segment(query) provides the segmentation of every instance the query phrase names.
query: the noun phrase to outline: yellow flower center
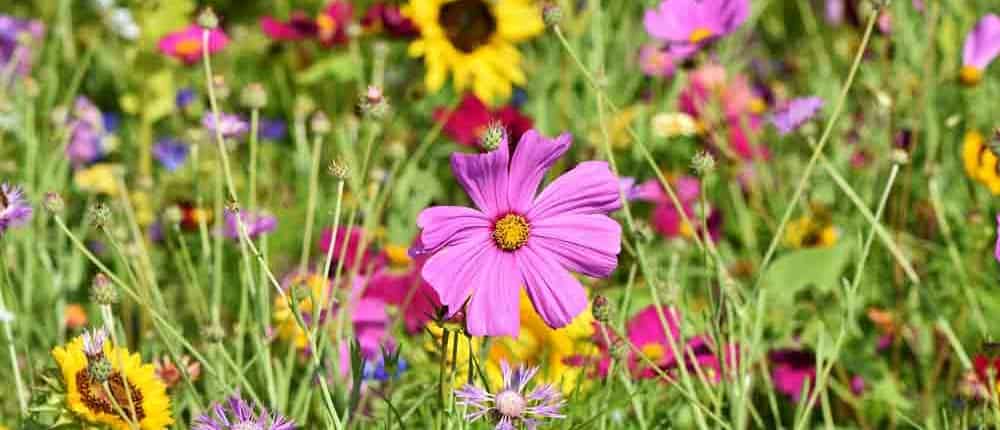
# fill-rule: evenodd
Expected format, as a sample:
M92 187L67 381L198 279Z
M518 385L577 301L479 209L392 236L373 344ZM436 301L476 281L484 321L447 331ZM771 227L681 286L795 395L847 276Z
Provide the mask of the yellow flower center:
M665 350L662 344L655 343L651 343L644 345L641 349L642 354L646 356L649 360L655 363L661 361L665 356Z
M412 261L408 254L408 251L406 247L397 245L387 245L385 248L385 253L391 265L397 267L407 267Z
M959 76L960 81L965 85L970 86L974 86L980 83L983 77L983 71L973 66L963 66L960 71Z
M699 43L705 40L713 35L713 33L710 29L703 27L693 30L689 36L689 41L694 44Z
M332 39L336 32L337 28L337 23L333 19L333 18L326 14L321 14L316 18L316 22L318 29L320 39L327 40Z
M438 21L448 39L455 48L465 53L470 53L482 46L487 44L497 29L497 21L489 5L484 0L456 0L442 6L439 12Z
M76 374L76 382L83 404L95 414L119 415L118 411L122 409L130 418L134 415L137 421L142 421L146 416L143 406L143 395L140 389L130 382L117 371L113 372L106 381L106 386L92 378L88 369L84 368Z
M508 251L513 251L518 249L524 245L528 239L530 231L530 226L524 217L516 214L508 214L494 223L492 236L497 246L503 250Z
M193 38L190 38L179 41L175 46L174 49L176 53L185 56L191 56L196 55L200 52L202 45L201 41L197 39Z

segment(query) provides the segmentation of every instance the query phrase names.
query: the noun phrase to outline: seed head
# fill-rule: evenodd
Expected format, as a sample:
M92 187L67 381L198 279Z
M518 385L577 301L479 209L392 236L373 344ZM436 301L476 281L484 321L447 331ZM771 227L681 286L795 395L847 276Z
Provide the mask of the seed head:
M892 150L890 157L893 163L900 165L904 165L908 164L909 160L909 155L906 151L902 149L897 148Z
M692 168L699 176L703 177L712 172L715 167L715 160L713 156L706 151L700 151L692 158Z
M44 208L51 213L56 215L60 214L64 211L65 207L65 203L60 194L53 192L47 192L44 197L43 204Z
M107 205L103 203L98 203L90 207L88 217L93 226L98 229L105 229L111 220L111 212Z
M341 160L336 160L336 159L332 161L331 160L328 170L331 175L340 180L346 180L349 174L349 169L348 165Z
M480 139L481 146L486 150L490 152L499 148L506 136L506 130L502 123L498 121L492 121Z
M320 135L325 135L329 133L332 129L332 125L329 119L325 113L321 111L316 111L312 116L310 120L310 125L314 133Z
M214 10L210 7L206 7L198 14L197 21L198 25L205 29L211 30L217 28L219 23L218 16L214 12Z
M251 109L260 109L266 106L268 99L267 93L262 84L254 82L248 85L244 88L241 94L241 101L244 106Z

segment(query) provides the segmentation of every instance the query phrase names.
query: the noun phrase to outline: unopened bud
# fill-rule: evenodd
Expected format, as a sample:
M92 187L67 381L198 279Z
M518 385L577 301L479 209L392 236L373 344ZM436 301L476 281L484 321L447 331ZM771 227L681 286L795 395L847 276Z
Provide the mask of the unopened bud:
M543 20L546 26L552 27L557 25L561 23L562 17L562 10L559 6L554 3L548 3L543 6L542 10L542 14Z
M592 312L595 319L600 322L607 323L611 321L612 317L612 310L610 301L604 295L598 295L593 299L592 306Z
M215 94L218 99L227 99L229 96L231 91L224 76L222 75L215 75L212 80L212 86L214 90Z
M65 203L61 195L55 192L47 192L44 197L43 204L44 208L51 213L56 215L60 214L64 211L65 207Z
M389 110L389 104L385 97L382 89L374 85L370 85L362 96L359 105L361 112L365 117L378 120L386 116Z
M100 305L112 305L118 303L119 297L117 291L108 278L103 274L97 274L92 281L90 296L93 303Z
M225 339L226 333L224 328L220 324L214 323L207 326L203 329L203 335L208 342L213 343L221 343Z
M198 14L197 21L198 25L205 29L211 30L217 28L219 24L218 16L216 15L211 7L206 7Z
M241 94L241 101L244 106L251 109L260 109L266 106L268 97L267 93L263 86L259 83L251 83L244 88Z
M899 165L905 165L909 163L909 154L904 150L896 148L892 150L890 157L892 162Z
M481 146L488 151L493 151L500 147L506 137L506 130L502 123L498 121L492 121L480 139Z
M329 133L332 129L332 125L329 119L325 113L321 111L316 111L312 116L310 120L310 125L313 133L320 135L325 135Z
M386 150L386 156L394 160L398 160L404 158L406 155L406 149L405 145L398 141L393 141L387 145Z

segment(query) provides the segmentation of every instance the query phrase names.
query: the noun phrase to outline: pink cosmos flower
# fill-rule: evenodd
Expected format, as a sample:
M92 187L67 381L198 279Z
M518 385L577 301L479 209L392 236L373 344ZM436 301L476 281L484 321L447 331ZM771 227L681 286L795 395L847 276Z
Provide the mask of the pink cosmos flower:
M640 68L645 75L653 77L669 77L673 75L678 64L686 57L677 55L669 50L663 48L657 44L645 44L640 48L639 55L639 60Z
M365 273L365 268L374 263L376 268L382 264L379 256L367 249L360 249L363 229L357 227L349 228L340 226L335 235L331 228L323 229L318 248L322 251L324 258L331 246L334 246L333 252L334 270L341 259L343 263L344 270L351 270L357 259L357 253L362 252L359 262L361 270L358 273Z
M706 64L691 72L689 84L679 95L678 102L681 111L699 119L706 128L719 127L718 121L723 122L728 132L728 148L742 159L749 161L759 158L768 159L770 154L764 145L754 145L749 138L761 128L762 122L761 114L765 106L762 99L755 93L745 76L740 75L730 78L723 66L716 64ZM708 113L721 110L722 118L714 118Z
M265 34L274 40L283 41L296 41L310 39L317 39L325 48L344 44L348 41L347 30L353 14L353 8L350 3L343 1L333 1L315 19L311 18L302 11L294 11L289 20L285 22L278 20L271 16L265 16L260 19L260 25Z
M960 73L961 81L967 85L976 85L982 80L983 72L986 68L1000 53L1000 17L994 14L986 14L967 35L963 50L963 66Z
M473 335L519 335L519 301L521 286L525 288L536 311L550 327L559 328L567 325L588 306L586 292L570 271L593 277L608 277L616 267L621 239L621 226L607 214L620 208L619 183L606 162L590 161L583 163L551 182L540 194L535 194L547 170L570 148L572 138L568 133L551 140L530 129L522 137L512 158L506 136L495 151L484 154L453 154L451 160L453 173L477 208L439 206L426 209L418 216L417 224L421 228L420 245L411 249L411 255L432 254L423 267L422 276L438 294L450 317L466 306L467 331Z
M203 50L203 30L198 24L192 24L181 30L170 33L160 39L158 46L161 53L179 59L187 65L192 65L202 60ZM210 55L220 51L226 47L230 41L229 37L220 29L214 29L209 32L208 53Z
M690 226L684 224L684 220L671 199L657 180L649 180L635 187L627 194L638 200L652 203L656 205L651 215L651 224L654 230L666 238L674 238L682 236L690 237L694 232ZM681 176L672 181L678 200L689 220L697 226L697 232L703 232L704 228L695 212L695 205L699 203L701 193L700 182L697 178L689 176ZM721 215L716 209L710 209L707 220L709 235L713 241L719 239L721 232Z
M788 349L780 349L769 352L769 360L771 364L771 375L775 390L790 397L796 403L800 401L807 381L811 385L815 383L816 371L816 362L814 353L810 350Z
M427 258L424 254L416 257L408 269L402 272L394 272L391 267L384 267L376 271L372 276L371 282L365 292L366 296L380 299L389 304L396 305L403 317L406 330L410 333L418 333L435 314L436 310L442 306L437 293L420 275Z
M678 52L689 53L695 51L708 42L729 34L745 22L749 14L749 0L663 0L657 8L645 11L644 26L650 35L667 43Z

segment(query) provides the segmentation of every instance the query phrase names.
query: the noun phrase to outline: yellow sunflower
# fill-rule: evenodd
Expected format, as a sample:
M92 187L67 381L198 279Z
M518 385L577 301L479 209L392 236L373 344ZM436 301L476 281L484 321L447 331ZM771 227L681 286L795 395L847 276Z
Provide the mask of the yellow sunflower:
M835 226L831 224L827 216L821 216L807 215L789 223L785 235L785 245L794 248L821 248L830 247L836 244L839 237L839 229Z
M594 319L589 307L568 325L559 329L550 328L535 311L527 295L522 291L520 307L521 330L518 337L496 337L487 343L476 337L470 338L464 335L460 329L451 331L452 335L447 346L450 360L452 352L455 352L455 367L459 372L455 379L456 386L467 382L468 359L474 354L479 357L485 344L489 349L485 352L486 362L482 364L491 386L500 386L502 382L500 363L505 361L513 365L539 366L539 379L561 388L564 393L569 394L588 379L585 373L587 369L582 359L597 357L599 351L592 341ZM434 339L426 345L428 349L437 350L441 347L440 337L442 332L441 327L432 323L427 326Z
M66 404L70 410L85 421L96 424L104 424L116 430L130 430L129 422L125 420L120 412L124 412L132 421L133 413L141 430L158 430L166 428L173 423L170 401L164 383L157 378L153 364L143 364L140 356L129 352L126 348L114 347L107 341L103 346L104 356L111 365L105 387L91 377L82 337L78 337L63 347L57 347L52 350L52 355L60 367L66 387Z
M515 44L529 39L541 33L545 28L540 10L533 0L411 0L401 12L415 22L420 29L422 35L409 46L409 54L414 57L423 57L427 68L425 83L428 90L433 92L442 88L449 72L453 73L454 86L458 92L470 87L477 97L490 103L509 98L512 92L512 84L525 84L526 78L521 68L521 55Z

